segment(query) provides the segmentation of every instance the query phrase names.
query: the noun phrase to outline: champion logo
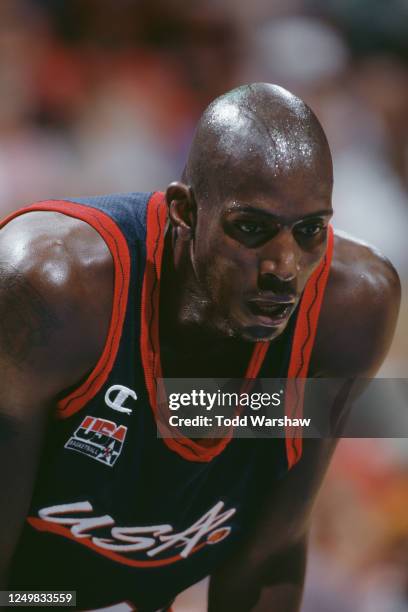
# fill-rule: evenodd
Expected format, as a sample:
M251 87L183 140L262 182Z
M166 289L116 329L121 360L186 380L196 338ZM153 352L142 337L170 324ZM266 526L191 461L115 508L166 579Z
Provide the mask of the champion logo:
M142 526L117 526L113 517L109 515L96 515L89 500L73 503L51 506L39 510L38 517L28 517L29 524L37 530L51 532L75 541L116 562L133 567L156 567L171 564L186 558L208 545L216 545L229 536L232 527L224 524L237 512L235 508L223 511L224 503L220 501L189 527L177 533L170 524Z
M132 413L132 409L128 407L124 406L124 402L130 398L136 401L137 399L137 394L131 389L119 384L117 384L112 386L106 391L105 396L105 402L107 406L119 412L130 415Z
M86 416L74 433L64 446L64 448L78 452L91 457L99 462L112 467L117 460L122 450L127 432L127 427L122 425L118 425L112 421L100 418L90 416Z

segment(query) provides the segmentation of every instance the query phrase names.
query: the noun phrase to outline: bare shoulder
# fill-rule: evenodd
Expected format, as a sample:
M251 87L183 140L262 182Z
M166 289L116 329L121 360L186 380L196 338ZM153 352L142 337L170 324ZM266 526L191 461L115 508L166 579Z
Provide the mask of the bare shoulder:
M336 232L333 259L327 287L320 317L318 333L312 359L311 371L314 375L331 376L373 376L383 361L389 349L395 330L400 305L401 289L398 275L391 262L374 247L342 232Z
M34 376L42 375L42 380L49 380L57 392L73 384L91 368L102 350L110 319L113 285L113 265L111 255L104 241L92 227L81 221L56 212L34 211L18 216L0 230L0 360L12 372L19 373L30 370Z
M49 421L59 395L80 381L95 364L102 349L109 319L110 302L112 293L112 265L109 252L101 237L84 223L55 212L27 212L15 218L0 230L0 455L8 460L0 460L0 489L7 503L0 505L0 584L5 584L10 565L29 506Z

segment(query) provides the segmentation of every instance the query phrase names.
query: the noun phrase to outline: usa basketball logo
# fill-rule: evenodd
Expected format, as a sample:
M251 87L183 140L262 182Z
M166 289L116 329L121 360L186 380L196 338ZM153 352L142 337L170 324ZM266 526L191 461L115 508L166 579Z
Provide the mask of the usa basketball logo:
M128 428L122 425L118 425L112 421L90 416L86 416L71 438L66 443L64 447L91 457L99 462L112 467L117 460L122 450Z

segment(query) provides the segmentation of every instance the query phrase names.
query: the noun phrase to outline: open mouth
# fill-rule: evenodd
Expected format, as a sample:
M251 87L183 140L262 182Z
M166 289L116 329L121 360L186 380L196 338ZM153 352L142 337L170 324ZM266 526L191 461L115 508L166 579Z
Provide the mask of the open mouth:
M293 307L293 303L259 302L261 301L250 301L249 304L249 308L252 314L256 316L271 322L278 322L286 319L289 315Z

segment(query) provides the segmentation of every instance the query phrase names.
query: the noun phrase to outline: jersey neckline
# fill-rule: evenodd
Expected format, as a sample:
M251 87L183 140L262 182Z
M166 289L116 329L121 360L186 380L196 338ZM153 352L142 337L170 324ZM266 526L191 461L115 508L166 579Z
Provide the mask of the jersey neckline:
M167 219L167 207L162 192L154 192L150 199L147 208L146 263L142 290L140 347L146 385L153 414L158 428L168 420L169 409L166 401L157 401L157 379L162 378L159 337L159 308L161 269L164 245L164 236ZM306 284L300 302L290 354L285 394L285 415L291 418L301 418L303 413L303 401L305 384L317 329L318 320L329 275L333 252L334 234L331 224L328 229L327 245L325 254ZM188 461L208 462L221 453L232 439L233 429L226 435L209 448L183 436L175 427L174 432L175 437L162 437L163 441L167 447ZM285 427L285 439L288 468L291 469L302 457L302 430L298 427ZM269 348L270 342L260 342L255 344L244 378L249 381L257 377Z

